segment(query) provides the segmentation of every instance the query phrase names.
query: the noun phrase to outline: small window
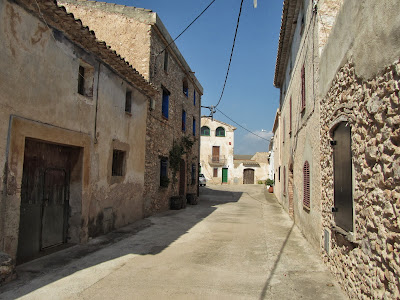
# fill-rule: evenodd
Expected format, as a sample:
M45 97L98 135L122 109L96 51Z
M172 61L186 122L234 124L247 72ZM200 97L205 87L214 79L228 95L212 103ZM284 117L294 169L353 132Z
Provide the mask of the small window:
M196 169L195 164L192 164L191 173L191 184L194 185L196 184Z
M194 90L193 99L193 103L195 107L196 104L196 90Z
M168 62L169 64L168 60L169 58L167 50L165 50L164 53L164 71L166 71L167 73L168 69Z
M278 172L278 180L280 183L281 179L281 168L279 165Z
M219 137L225 137L225 129L222 127L218 127L216 130L216 136Z
M84 96L89 97L93 97L93 87L94 69L92 66L84 62L80 62L82 63L79 65L78 74L78 93Z
M124 169L125 151L118 150L114 149L113 151L112 170L112 176L123 176Z
M213 168L213 177L218 177L218 168Z
M126 90L125 107L125 112L130 113L131 113L132 101L132 92L128 90L127 92Z
M165 89L163 89L162 102L162 116L167 119L168 119L169 115L169 97L170 93Z
M160 160L160 186L163 187L167 187L169 183L168 174L168 159L164 157L163 156Z
M301 72L301 112L303 112L305 110L306 106L306 99L305 82L305 66L303 65Z
M201 129L201 136L210 136L210 128L206 126L202 126Z
M303 206L308 209L310 209L310 169L308 161L307 160L304 164L303 169Z
M193 116L192 130L193 136L196 136L196 120Z
M189 94L188 92L189 88L188 90L188 83L186 79L184 80L183 81L183 93L184 93L187 98Z
M182 131L186 131L186 111L184 110L182 110Z

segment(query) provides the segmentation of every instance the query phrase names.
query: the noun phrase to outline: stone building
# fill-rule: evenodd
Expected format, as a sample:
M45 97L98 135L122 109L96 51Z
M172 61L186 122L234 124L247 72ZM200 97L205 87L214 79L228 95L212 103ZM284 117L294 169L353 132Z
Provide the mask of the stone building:
M67 0L58 2L81 19L84 24L95 30L98 37L105 41L140 72L148 80L161 91L160 96L153 99L147 113L146 144L145 198L144 211L147 217L155 212L168 209L171 196L197 193L198 183L199 148L200 108L203 89L178 49L172 41L171 37L157 14L149 10L139 8L94 1L78 1ZM170 160L170 150L176 150L185 145L189 145L178 164Z
M320 161L320 107L317 96L318 86L318 69L320 53L320 49L324 46L331 27L326 20L334 19L340 7L342 0L324 0L318 1L304 0L284 0L283 11L275 74L274 85L280 89L280 101L279 114L275 120L275 133L279 135L279 141L275 138L274 143L279 152L275 159L275 176L278 180L275 185L275 193L278 199L308 239L315 249L319 249L321 241L322 219Z
M399 1L392 0L382 1L368 0L364 1L346 0L343 4L327 43L322 52L319 73L320 82L319 88L321 131L321 171L322 197L323 252L324 258L338 278L350 297L362 299L400 299L400 112L399 97L400 75L400 30Z
M275 119L274 132L279 142L274 137L275 153L275 171L280 168L282 172L280 188L276 189L278 197L312 245L318 246L325 260L351 298L366 299L398 299L400 287L400 225L399 220L400 204L400 130L399 103L400 51L398 1L361 1L352 0L307 2L284 0L284 6L275 80L275 85L281 89L280 115ZM302 18L302 8L307 8L309 17Z
M226 184L233 183L233 173L234 165L233 161L234 145L234 131L236 128L223 122L208 117L202 116L201 121L200 163L201 171L206 178L208 183L215 184Z
M95 34L54 2L42 0L31 1L25 0L12 1L4 0L0 2L0 108L0 163L2 170L0 177L0 250L19 263L46 254L48 249L69 244L86 242L90 238L143 218L143 195L145 183L145 160L146 122L149 103L153 97L158 97L159 92L123 59L96 38ZM0 282L7 280L7 276L12 275L13 262L9 262L7 269L1 261Z

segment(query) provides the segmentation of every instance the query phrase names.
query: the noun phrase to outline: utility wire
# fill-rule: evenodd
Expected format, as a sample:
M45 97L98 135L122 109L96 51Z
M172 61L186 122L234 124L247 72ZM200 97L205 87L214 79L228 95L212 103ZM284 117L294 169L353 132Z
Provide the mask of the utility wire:
M216 108L220 113L230 120L243 129L256 136L261 139L268 141L269 141L271 140L260 136L246 128L240 124L235 121L225 114L220 110Z
M197 16L180 34L177 37L165 47L162 51L157 54L157 56L164 52L167 48L179 38L192 24L206 11L216 0L214 0Z
M241 0L240 8L238 17L237 22L234 38L230 56L230 58L226 75L225 80L221 94L218 102L215 106L214 108L216 108L219 104L220 103L223 96L229 73L234 49L239 25L241 13L242 11L243 0Z

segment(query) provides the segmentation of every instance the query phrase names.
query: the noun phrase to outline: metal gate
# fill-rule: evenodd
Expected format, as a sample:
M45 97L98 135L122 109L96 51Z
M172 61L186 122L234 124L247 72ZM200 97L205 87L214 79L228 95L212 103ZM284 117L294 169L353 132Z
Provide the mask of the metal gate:
M254 169L245 169L243 172L243 184L254 184Z
M336 225L348 231L353 231L353 211L352 188L352 168L351 145L351 131L350 127L346 122L341 122L334 132L333 151L334 173L334 214Z
M17 263L21 263L34 258L39 255L41 251L47 248L59 245L67 241L68 218L69 204L69 166L70 148L31 140L26 140L22 183L21 190L21 202L20 215L19 236L17 258Z

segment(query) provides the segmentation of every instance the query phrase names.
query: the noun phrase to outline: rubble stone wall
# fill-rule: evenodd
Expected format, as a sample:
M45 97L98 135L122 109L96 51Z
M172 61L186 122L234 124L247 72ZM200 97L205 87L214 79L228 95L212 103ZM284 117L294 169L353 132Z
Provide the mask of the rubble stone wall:
M400 61L388 66L377 76L368 80L363 80L357 76L353 63L349 61L339 71L327 95L322 101L321 122L322 120L321 141L323 223L324 228L331 228L336 224L331 210L334 204L332 148L328 146L331 138L330 132L336 120L346 120L351 127L351 143L353 171L354 240L347 239L343 234L332 231L330 254L324 253L324 257L350 296L355 298L392 299L400 297L400 142L400 112L399 99Z

